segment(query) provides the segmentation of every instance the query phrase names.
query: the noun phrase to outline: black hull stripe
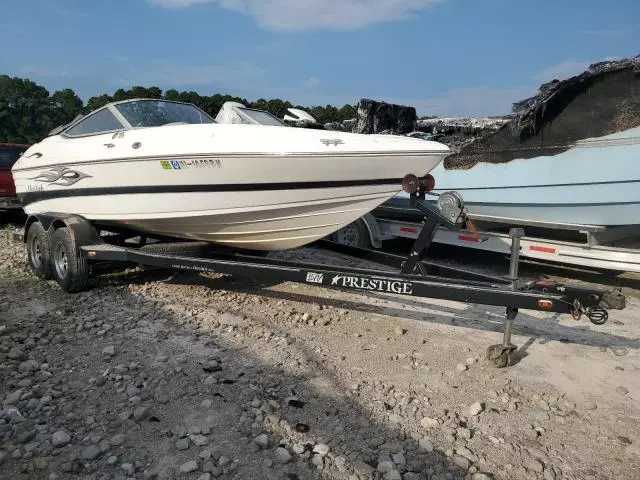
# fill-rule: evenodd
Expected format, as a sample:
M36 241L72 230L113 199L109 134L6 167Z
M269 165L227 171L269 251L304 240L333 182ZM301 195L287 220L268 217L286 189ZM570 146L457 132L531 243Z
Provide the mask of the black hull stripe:
M76 188L23 192L17 195L24 206L39 201L60 198L96 196L105 195L145 194L180 193L203 192L207 193L216 192L244 192L265 191L318 189L373 186L396 185L399 192L401 189L402 180L397 178L387 179L305 182L271 183L223 184L176 185L107 187L97 188Z

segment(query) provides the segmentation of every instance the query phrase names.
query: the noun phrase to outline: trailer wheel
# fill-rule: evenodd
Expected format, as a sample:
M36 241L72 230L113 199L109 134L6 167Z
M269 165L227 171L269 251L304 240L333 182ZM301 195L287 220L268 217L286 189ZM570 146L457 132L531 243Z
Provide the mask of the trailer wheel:
M52 237L51 246L51 260L53 277L64 291L71 293L79 292L86 289L88 283L89 269L87 258L81 254L74 235L71 229L64 227L56 230Z
M364 248L371 248L371 244L368 231L364 223L361 219L357 220L335 232L334 239L337 243L353 247Z
M37 277L41 279L47 280L52 278L51 269L51 255L50 257L51 246L48 233L45 230L40 222L35 222L29 227L26 238L28 262L32 270Z

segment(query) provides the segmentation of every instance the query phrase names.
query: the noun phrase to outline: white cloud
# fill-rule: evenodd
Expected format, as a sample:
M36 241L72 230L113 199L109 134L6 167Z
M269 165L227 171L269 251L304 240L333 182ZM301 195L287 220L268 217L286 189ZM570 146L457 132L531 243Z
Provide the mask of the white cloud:
M498 88L483 86L473 86L454 89L437 96L426 98L397 98L381 99L389 102L412 106L416 107L418 115L436 115L442 117L475 116L482 116L501 115L511 113L513 103L529 97L536 93L536 86L526 86L510 88Z
M19 76L30 78L31 77L38 77L61 78L69 77L72 78L77 76L73 69L68 65L64 64L52 65L44 65L40 64L36 65L30 64L24 64L14 73Z
M354 29L377 23L407 19L428 7L444 0L146 0L150 3L169 8L181 8L198 4L213 3L223 8L254 17L259 24L267 29L278 30L337 29Z
M247 62L238 62L226 65L216 64L188 65L178 64L168 60L154 60L142 66L131 67L120 72L118 82L124 85L156 85L164 89L175 87L216 86L229 89L238 87L255 86L255 82L264 75L265 70Z
M183 64L164 59L151 59L142 63L128 61L128 59L117 54L109 54L90 63L68 65L53 61L46 63L24 64L9 74L17 76L31 78L38 82L73 88L87 84L99 85L101 90L109 92L117 88L130 88L135 85L148 86L156 86L164 90L174 88L181 89L193 89L204 95L214 93L245 94L256 89L256 85L267 85L268 70L250 63L238 61L227 64ZM96 93L93 89L82 87L92 95Z
M130 58L126 56L116 53L110 53L105 56L106 59L110 61L117 62L125 63L130 61Z
M542 82L547 82L554 79L563 80L583 72L588 68L588 66L595 62L589 61L580 61L569 59L540 71L535 74L534 78Z
M68 19L80 19L87 18L90 16L86 13L78 10L68 8L55 2L47 2L45 5L55 14L62 17L66 17Z
M268 55L271 57L280 57L290 55L293 48L291 43L280 41L268 41L260 43L245 45L247 52L262 56Z
M535 79L541 82L548 82L555 79L564 80L576 75L580 74L587 70L589 66L595 63L606 61L613 61L622 59L618 56L608 56L595 60L588 60L580 61L572 59L565 60L542 70L533 75Z
M634 30L628 29L586 29L584 30L579 30L577 33L580 35L596 37L612 38L619 37L628 36L632 34Z
M320 87L324 82L320 79L312 76L307 79L303 82L304 87L310 88L313 89Z

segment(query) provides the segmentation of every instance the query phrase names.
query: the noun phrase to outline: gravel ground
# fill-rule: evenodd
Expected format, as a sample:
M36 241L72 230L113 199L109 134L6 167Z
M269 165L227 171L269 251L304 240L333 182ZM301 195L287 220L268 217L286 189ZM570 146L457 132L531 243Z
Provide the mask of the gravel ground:
M161 271L124 273L101 278L93 290L75 295L64 294L55 283L38 281L26 267L25 246L0 238L0 479L289 479L587 479L640 479L640 349L639 302L632 295L627 310L613 313L609 324L598 327L553 315L522 311L516 322L513 336L523 360L509 369L495 370L482 357L487 346L499 342L503 309L427 299L404 299L390 295L347 293L298 284L259 285L248 279ZM308 248L287 255L326 261L332 258Z

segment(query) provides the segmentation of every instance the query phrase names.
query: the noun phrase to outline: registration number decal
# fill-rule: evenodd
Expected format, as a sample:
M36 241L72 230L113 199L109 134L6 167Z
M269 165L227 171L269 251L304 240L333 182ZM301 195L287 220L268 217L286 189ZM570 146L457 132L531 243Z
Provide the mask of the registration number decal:
M160 161L161 167L166 170L200 169L205 168L222 168L221 160L217 159L198 159L194 160L168 160Z

